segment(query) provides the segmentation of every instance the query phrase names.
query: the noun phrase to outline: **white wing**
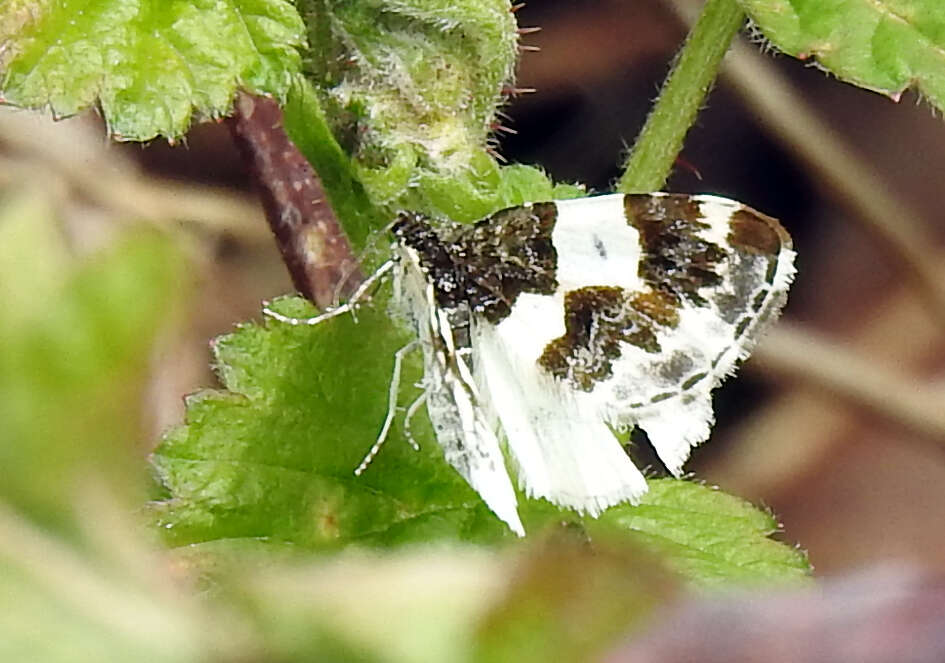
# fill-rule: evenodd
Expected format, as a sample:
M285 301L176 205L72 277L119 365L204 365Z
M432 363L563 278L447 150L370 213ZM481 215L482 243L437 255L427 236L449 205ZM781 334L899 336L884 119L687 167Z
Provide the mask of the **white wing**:
M488 394L487 406L498 416L517 467L520 484L529 496L545 498L554 503L596 516L609 506L626 501L635 502L648 490L645 481L599 413L582 406L567 386L559 384L541 369L532 353L524 351L552 325L561 326L561 306L553 298L522 293L516 303L515 312L496 326L482 321L475 326L473 342L478 378L483 386L481 393Z
M660 348L657 354L628 343L620 342L620 355L612 364L612 376L577 396L583 407L596 410L603 419L616 426L638 426L644 430L661 459L672 474L679 475L692 447L708 438L714 419L710 392L748 356L764 329L779 315L795 270L790 239L777 222L734 201L712 196L683 197L655 194L632 197L642 210L649 206L658 219L662 206L681 201L698 205L699 219L688 222L686 241L707 243L722 249L722 257L710 266L720 280L695 292L705 300L699 305L681 296L677 322L673 327L656 328ZM619 248L640 245L639 233L628 221L624 196L606 196L596 199L596 207L585 210L578 201L560 202L554 244L568 257L563 271L559 266L560 289L565 291L594 284L623 287L630 293L649 291L649 286L637 278L640 256ZM739 237L732 228L736 218L771 242L764 250L749 245L753 237ZM610 264L603 280L596 277L601 270L592 269L593 257L588 234L607 257L599 260Z

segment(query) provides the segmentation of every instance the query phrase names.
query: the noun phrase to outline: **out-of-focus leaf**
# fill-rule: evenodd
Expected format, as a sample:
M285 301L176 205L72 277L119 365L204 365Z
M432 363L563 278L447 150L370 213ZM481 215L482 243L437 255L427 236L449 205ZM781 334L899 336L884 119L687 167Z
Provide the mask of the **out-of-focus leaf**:
M142 499L142 460L139 422L144 381L156 337L177 308L183 291L184 261L175 241L151 231L130 231L107 249L80 257L69 249L50 203L39 187L0 193L0 299L4 304L0 325L0 468L0 660L83 663L137 660L177 663L205 660L218 643L213 618L200 612L195 601L169 588L166 565L142 544L140 523L129 517ZM237 630L226 641L241 641Z
M114 247L83 260L71 258L50 210L39 192L28 191L0 201L0 294L5 306L0 321L0 408L0 465L3 469L0 496L47 524L72 522L74 499L84 482L104 482L127 497L140 489L142 475L136 451L143 385L155 337L181 297L183 264L178 247L165 236L150 232L134 234Z
M0 660L12 662L41 661L45 663L122 663L136 659L158 663L187 663L205 661L219 643L214 621L221 616L200 612L197 602L169 588L168 577L157 577L168 568L150 567L145 577L123 573L104 555L95 558L18 514L4 504L0 506ZM143 567L152 553L142 546L131 529L113 533L124 548L134 551ZM88 529L101 528L102 511L83 514L83 526ZM246 643L246 635L234 629L227 639L233 643Z
M500 602L482 619L477 635L475 660L493 663L508 661L523 663L555 660L562 663L593 660L632 630L657 607L671 599L679 587L657 560L634 545L624 536L613 538L602 534L591 543L574 536L573 531L569 541L566 533L538 546L533 546L521 561Z
M329 660L398 663L437 663L443 661L470 661L478 622L502 596L517 565L510 554L501 555L478 548L440 545L413 547L385 554L352 551L311 564L272 568L244 577L241 599L248 600L272 651L282 660L305 660L305 654L313 649L324 651L333 642L337 651L346 653Z

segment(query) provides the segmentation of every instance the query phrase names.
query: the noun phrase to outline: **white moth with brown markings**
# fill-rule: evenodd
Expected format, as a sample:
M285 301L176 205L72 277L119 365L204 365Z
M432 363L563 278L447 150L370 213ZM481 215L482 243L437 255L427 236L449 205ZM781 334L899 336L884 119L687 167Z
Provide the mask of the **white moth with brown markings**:
M747 357L763 329L780 314L794 273L794 253L790 237L777 221L737 202L715 196L654 193L609 195L526 205L501 211L475 224L435 223L419 214L402 213L392 227L394 259L381 270L394 270L395 300L413 321L424 356L424 387L428 413L445 458L479 494L492 511L519 535L525 535L500 440L501 436L525 494L595 516L616 503L637 502L647 489L646 481L625 452L614 432L641 427L668 470L678 477L692 447L706 440L714 421L710 392ZM391 423L395 393L387 422L367 461L375 454Z

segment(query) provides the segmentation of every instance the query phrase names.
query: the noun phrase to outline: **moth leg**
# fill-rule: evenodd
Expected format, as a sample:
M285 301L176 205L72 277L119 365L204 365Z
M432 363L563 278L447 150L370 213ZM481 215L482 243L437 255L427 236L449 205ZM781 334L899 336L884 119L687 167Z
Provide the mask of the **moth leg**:
M263 308L263 314L280 322L296 326L303 325L313 326L349 311L353 315L356 307L369 290L393 268L394 260L388 260L360 285L344 304L329 309L319 315L307 318L297 318L284 315L273 310L267 305Z
M413 436L411 428L411 420L421 406L426 402L427 396L427 392L424 390L413 402L406 410L404 422L404 430L405 436L412 448L416 451L420 451L420 447Z
M367 468L376 456L385 442L396 414L402 364L404 356L415 349L419 345L418 341L414 340L401 348L394 354L394 365L391 378L388 399L388 408L386 417L380 432L375 442L353 473L359 477Z

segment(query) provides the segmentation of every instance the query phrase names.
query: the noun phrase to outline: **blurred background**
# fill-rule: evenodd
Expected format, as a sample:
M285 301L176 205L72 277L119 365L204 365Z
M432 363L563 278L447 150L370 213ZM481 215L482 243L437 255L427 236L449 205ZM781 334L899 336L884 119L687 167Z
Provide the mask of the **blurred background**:
M690 134L666 190L713 193L735 198L782 220L797 244L799 272L784 318L740 373L716 393L718 426L687 467L700 479L773 509L785 526L781 538L807 549L818 574L831 574L883 560L912 560L945 572L945 261L942 186L945 176L945 123L909 91L898 102L846 84L791 58L766 54L743 39ZM99 117L91 114L56 123L33 114L0 107L0 185L8 189L38 181L55 206L62 236L73 255L82 256L110 243L123 225L141 223L171 228L187 243L188 269L181 282L185 303L161 332L142 396L141 454L156 443L162 431L182 420L184 395L216 382L208 367L210 339L259 314L260 301L293 290L226 125L196 126L181 145L108 144ZM517 133L501 133L499 151L509 161L541 165L558 181L582 182L595 191L608 191L686 32L685 10L657 0L540 1L519 10L519 25L543 28L522 41L542 50L523 52L517 84L538 91L510 98L504 124Z

